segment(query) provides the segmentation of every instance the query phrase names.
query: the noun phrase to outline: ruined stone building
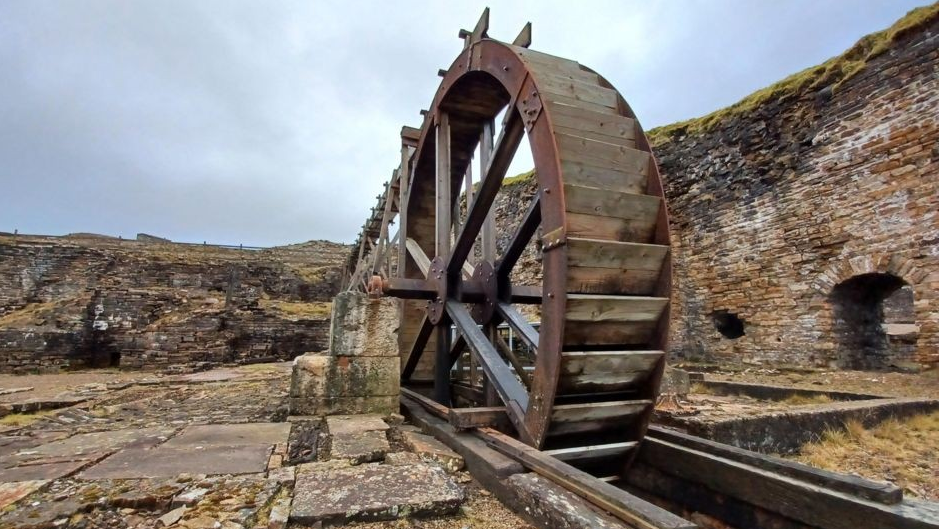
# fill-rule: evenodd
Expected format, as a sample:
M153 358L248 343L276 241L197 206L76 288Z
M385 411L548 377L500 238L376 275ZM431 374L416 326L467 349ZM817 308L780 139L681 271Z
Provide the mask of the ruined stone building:
M912 367L939 363L939 18L906 18L880 34L870 35L839 57L795 75L723 111L658 131L656 152L667 188L675 252L675 322L672 349L679 355L727 360L854 368Z
M161 368L290 359L305 352L325 348L328 343L330 303L339 286L341 262L348 250L344 245L320 241L262 250L165 243L148 236L136 241L99 237L26 237L0 234L0 372L44 372L69 367L102 367Z

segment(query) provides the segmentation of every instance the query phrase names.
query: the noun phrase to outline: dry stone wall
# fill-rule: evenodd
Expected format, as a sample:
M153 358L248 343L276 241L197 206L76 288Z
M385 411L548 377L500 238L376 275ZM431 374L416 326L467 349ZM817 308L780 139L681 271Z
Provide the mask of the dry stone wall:
M307 351L324 349L328 343L330 300L338 290L341 274L341 262L349 247L321 241L264 250L255 250L79 237L32 237L0 235L0 372L53 371L67 367L108 366L139 368L199 367L221 363L288 360Z

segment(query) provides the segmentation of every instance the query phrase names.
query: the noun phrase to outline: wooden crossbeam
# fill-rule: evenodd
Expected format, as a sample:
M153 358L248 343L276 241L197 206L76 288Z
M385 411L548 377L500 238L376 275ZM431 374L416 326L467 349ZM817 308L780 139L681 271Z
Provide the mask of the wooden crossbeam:
M517 310L508 303L501 302L496 305L496 311L527 345L537 351L539 338L538 333Z
M659 507L610 484L602 481L591 475L491 428L483 428L475 430L476 435L483 439L489 446L518 461L527 468L573 492L631 525L641 529L697 529L698 526Z

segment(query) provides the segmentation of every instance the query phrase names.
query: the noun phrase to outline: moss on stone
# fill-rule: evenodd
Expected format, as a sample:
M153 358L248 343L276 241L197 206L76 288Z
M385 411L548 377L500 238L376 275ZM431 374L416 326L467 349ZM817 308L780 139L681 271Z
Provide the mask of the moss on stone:
M774 84L757 91L734 104L703 116L647 130L647 137L653 145L663 144L680 135L695 135L707 132L728 118L746 114L770 101L779 100L799 94L806 90L818 90L829 86L835 92L844 83L862 71L869 61L890 50L901 38L930 24L939 18L939 2L930 5L914 9L887 29L862 37L856 44L840 55L832 58L819 65L811 67L789 76Z
M504 187L526 183L534 179L535 175L534 169L525 172L514 176L504 178L502 185Z

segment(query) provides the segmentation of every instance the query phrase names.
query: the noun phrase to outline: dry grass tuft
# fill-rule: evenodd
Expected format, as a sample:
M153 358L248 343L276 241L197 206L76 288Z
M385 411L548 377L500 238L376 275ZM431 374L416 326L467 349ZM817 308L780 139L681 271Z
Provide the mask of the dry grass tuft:
M690 393L695 394L712 395L716 394L713 388L699 382L691 385L690 388Z
M13 413L0 418L0 425L5 426L22 427L27 426L45 417L50 416L55 414L55 411L51 410L29 413Z
M916 497L936 501L939 497L939 475L935 470L939 465L939 455L935 449L939 444L939 411L931 414L918 415L905 420L890 419L870 429L866 428L858 421L848 421L843 430L828 430L819 441L805 445L796 459L816 467L834 471L854 473L870 479L890 481L903 488L906 494Z
M793 406L814 405L831 403L832 399L827 395L823 394L807 396L805 395L794 394L781 401L782 403Z

